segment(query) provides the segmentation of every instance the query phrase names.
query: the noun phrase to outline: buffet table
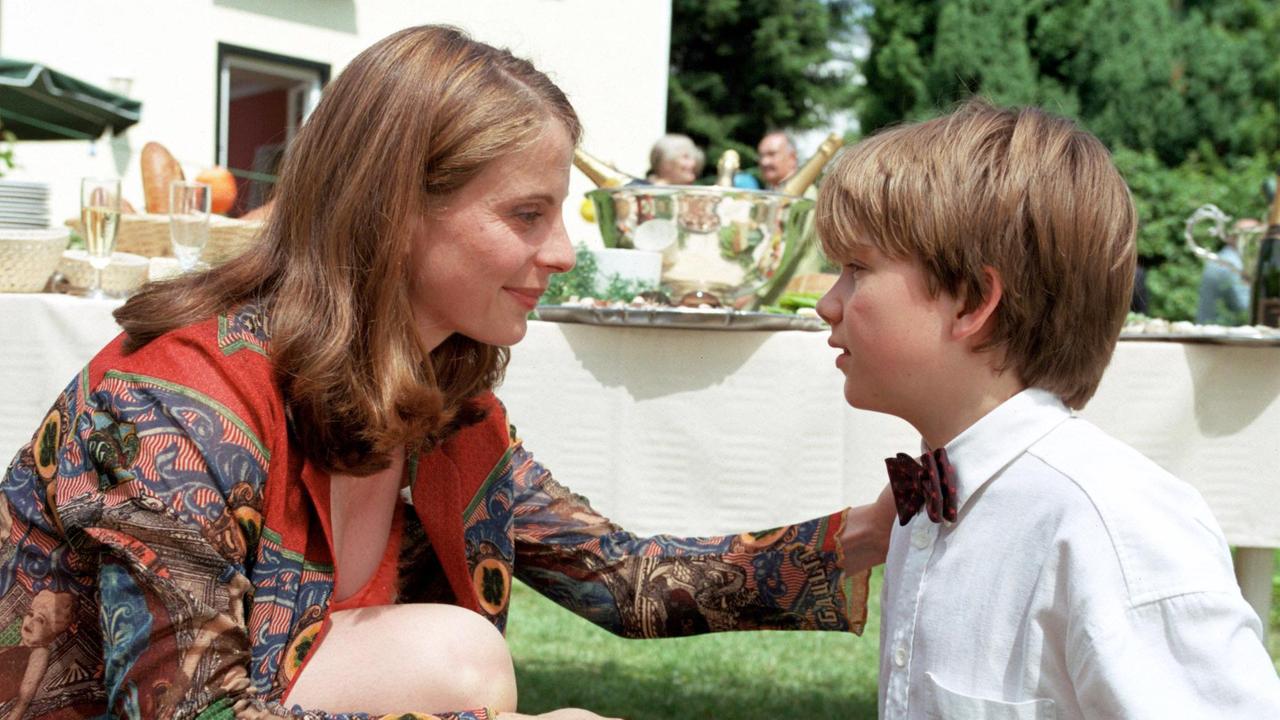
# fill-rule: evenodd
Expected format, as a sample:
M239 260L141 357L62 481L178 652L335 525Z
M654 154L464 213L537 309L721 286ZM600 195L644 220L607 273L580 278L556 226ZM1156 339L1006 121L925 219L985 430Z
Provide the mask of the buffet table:
M769 527L873 499L885 483L883 457L918 448L918 435L899 419L847 408L840 392L842 382L825 332L771 332L592 326L534 321L525 341L515 347L501 395L525 444L563 481L619 522L638 532L710 533ZM1083 415L1194 485L1204 495L1237 553L1237 572L1246 596L1265 620L1269 614L1274 548L1280 547L1280 424L1280 348L1123 340L1097 394ZM118 332L109 313L119 303L36 294L0 296L0 454L7 460L27 440L55 396L93 352Z

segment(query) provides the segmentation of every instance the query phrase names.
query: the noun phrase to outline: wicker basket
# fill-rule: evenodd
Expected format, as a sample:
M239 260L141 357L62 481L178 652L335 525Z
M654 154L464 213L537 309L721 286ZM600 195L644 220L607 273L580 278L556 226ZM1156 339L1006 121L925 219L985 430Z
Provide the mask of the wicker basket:
M148 280L149 263L148 259L131 253L113 252L109 265L102 272L102 289L108 294L118 296L126 296L136 290ZM84 250L66 250L62 255L57 269L71 288L80 289L87 288L92 282L94 271Z
M0 292L38 292L44 289L50 277L56 268L69 239L68 231L59 229L35 230L0 229Z
M172 257L168 215L140 213L121 215L115 250L145 257ZM256 240L263 223L259 221L244 221L211 215L209 240L202 254L202 260L212 265L221 264L247 250ZM65 224L79 234L83 234L80 218L72 218Z
M256 243L264 226L263 221L246 221L216 216L212 216L210 224L210 236L208 244L202 254L202 259L211 265L217 265L227 261L243 253Z

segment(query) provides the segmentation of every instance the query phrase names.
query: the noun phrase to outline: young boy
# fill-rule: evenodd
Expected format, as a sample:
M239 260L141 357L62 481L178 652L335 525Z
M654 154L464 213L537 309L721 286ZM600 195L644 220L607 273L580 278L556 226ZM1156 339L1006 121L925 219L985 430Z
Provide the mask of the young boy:
M843 153L821 186L816 225L827 254L844 265L841 278L817 307L829 324L850 405L902 417L922 433L924 462L903 455L887 460L901 525L892 532L883 589L879 707L883 718L1280 718L1280 681L1262 644L1260 620L1240 596L1223 535L1199 494L1135 451L1072 414L1090 399L1111 356L1128 307L1135 266L1135 211L1124 182L1099 141L1070 122L1035 109L1003 110L972 100L950 116L885 131Z

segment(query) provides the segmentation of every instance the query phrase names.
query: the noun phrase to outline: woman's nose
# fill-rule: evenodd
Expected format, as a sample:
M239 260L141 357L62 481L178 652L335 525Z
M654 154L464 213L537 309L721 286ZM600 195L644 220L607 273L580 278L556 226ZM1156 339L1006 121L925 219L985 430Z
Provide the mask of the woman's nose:
M561 215L556 220L547 240L539 251L538 262L555 274L570 271L576 263L575 251L568 234Z

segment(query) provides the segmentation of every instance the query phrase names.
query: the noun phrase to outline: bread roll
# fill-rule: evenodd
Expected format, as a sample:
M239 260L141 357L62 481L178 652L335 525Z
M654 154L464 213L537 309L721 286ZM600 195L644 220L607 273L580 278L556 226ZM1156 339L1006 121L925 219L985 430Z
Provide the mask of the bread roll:
M142 179L144 190L146 212L164 214L169 212L169 195L171 182L175 180L183 180L184 176L178 162L163 145L155 142L147 142L142 149L140 158Z

